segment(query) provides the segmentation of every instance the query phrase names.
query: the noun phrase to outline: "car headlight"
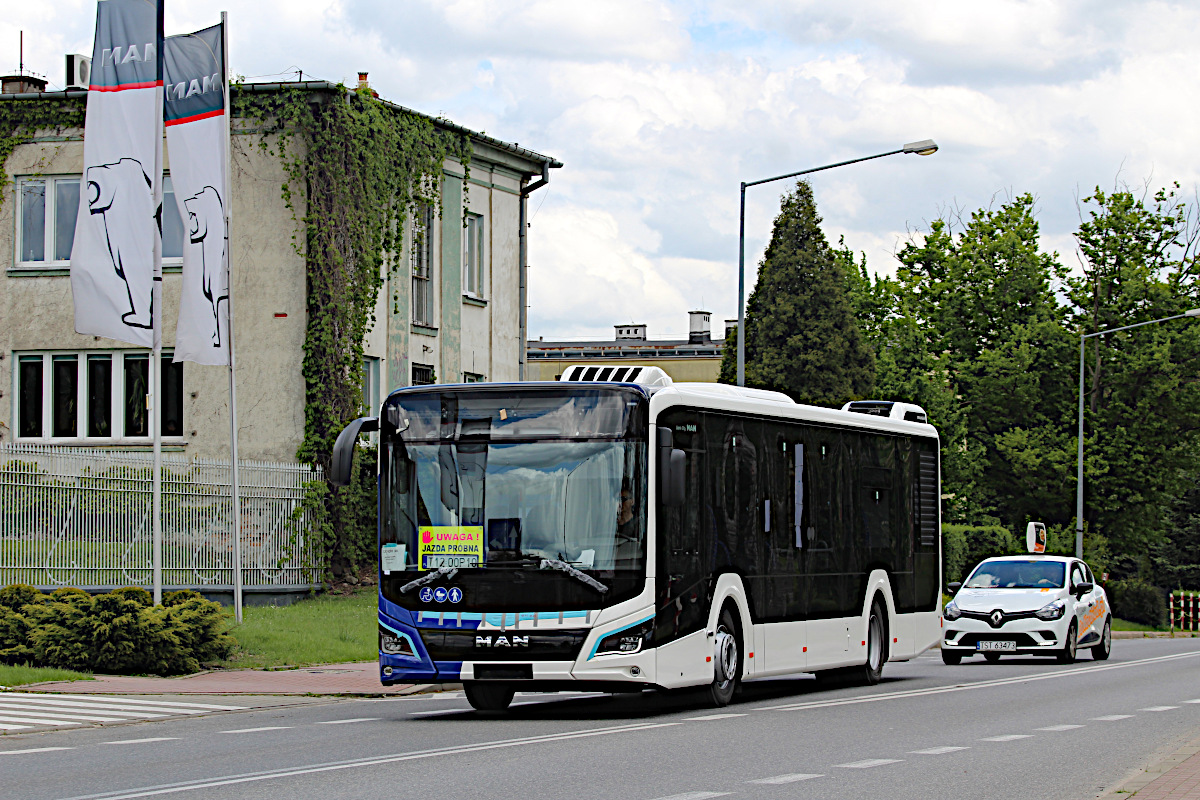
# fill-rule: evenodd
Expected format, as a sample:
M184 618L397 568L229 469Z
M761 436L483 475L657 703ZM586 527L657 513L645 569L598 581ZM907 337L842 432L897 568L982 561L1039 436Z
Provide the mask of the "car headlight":
M1066 609L1066 604L1064 600L1060 599L1048 604L1036 612L1036 616L1043 620L1056 620L1062 618Z
M949 621L954 621L961 617L962 613L955 603L952 601L946 605L943 611L943 617Z
M633 627L618 631L603 638L597 646L595 654L629 654L639 652L652 633L653 627L653 620L648 620Z

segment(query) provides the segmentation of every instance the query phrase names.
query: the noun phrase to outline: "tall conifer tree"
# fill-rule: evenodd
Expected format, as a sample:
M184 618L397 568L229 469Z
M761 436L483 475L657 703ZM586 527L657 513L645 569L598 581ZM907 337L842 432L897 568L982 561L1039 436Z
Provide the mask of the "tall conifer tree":
M849 301L842 269L819 226L820 220L810 184L800 180L793 192L785 195L746 310L746 383L750 386L784 392L799 402L832 406L869 395L874 385L875 366L872 348L864 341ZM736 340L731 339L724 350L720 380L729 384L736 381Z

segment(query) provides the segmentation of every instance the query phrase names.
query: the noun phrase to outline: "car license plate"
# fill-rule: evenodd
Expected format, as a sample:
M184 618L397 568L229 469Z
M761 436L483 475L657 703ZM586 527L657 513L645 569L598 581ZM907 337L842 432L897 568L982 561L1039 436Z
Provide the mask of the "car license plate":
M444 567L457 568L471 568L479 566L479 559L477 555L425 555L422 568L426 570L431 570Z
M1000 641L981 641L977 642L977 651L1015 651L1017 648L1016 641L1006 640Z

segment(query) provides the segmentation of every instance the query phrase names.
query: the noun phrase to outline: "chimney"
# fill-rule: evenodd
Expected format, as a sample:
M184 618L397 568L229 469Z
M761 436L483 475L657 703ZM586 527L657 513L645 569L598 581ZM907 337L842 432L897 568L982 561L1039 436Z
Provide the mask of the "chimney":
M364 71L358 71L358 89L369 89L368 76L368 72Z
M689 312L689 343L694 344L706 344L711 343L711 329L710 322L711 312L698 310Z
M725 319L725 338L726 340L730 339L732 333L738 326L738 319Z
M647 328L646 324L615 325L616 335L616 340L626 340L645 341L647 337Z

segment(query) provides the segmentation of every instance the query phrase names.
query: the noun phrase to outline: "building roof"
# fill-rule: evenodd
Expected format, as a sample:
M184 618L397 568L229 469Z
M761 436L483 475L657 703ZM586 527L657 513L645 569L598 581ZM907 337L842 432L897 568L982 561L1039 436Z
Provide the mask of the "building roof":
M702 357L717 358L721 356L724 340L711 340L704 342L693 342L685 338L677 340L640 340L634 339L575 341L547 341L535 340L527 342L527 358L535 359L563 360L585 358L693 358Z
M423 113L380 98L381 103L390 108L424 118L445 129L469 135L473 139L532 162L545 165L549 168L562 168L563 163L554 158L472 130L443 118ZM339 85L328 81L295 81L287 82L240 83L240 90L251 92L273 92L296 89L318 92L333 92ZM0 101L65 99L70 98L86 98L87 89L72 89L63 91L0 94Z

